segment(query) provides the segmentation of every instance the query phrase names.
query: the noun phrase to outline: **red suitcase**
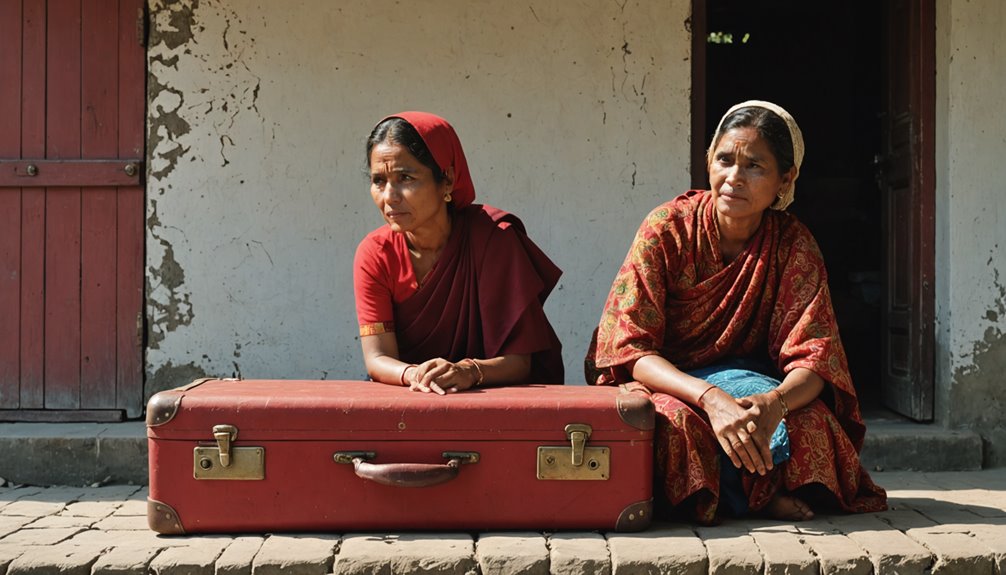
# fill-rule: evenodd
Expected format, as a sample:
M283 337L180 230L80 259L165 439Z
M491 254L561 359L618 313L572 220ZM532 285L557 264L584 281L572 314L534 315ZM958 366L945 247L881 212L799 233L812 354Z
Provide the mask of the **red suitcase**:
M161 533L387 530L589 529L635 531L646 528L651 517L653 408L647 397L621 388L535 385L483 389L441 396L370 382L337 381L200 380L184 387L159 393L150 399L147 412L150 477L148 511L149 527Z

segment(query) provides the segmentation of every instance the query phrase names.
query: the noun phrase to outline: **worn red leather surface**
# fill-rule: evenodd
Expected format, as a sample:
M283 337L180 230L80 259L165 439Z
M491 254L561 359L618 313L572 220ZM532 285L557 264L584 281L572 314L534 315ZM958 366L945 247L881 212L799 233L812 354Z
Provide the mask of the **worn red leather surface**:
M584 529L629 530L646 528L652 487L652 407L645 398L620 388L534 385L483 389L437 397L368 381L210 380L188 389L164 392L159 404L178 405L169 420L149 426L150 499L173 508L183 532L244 532L386 530ZM610 447L610 476L605 480L541 480L537 478L538 446L570 446L564 427L572 422L590 425L589 447ZM216 446L212 427L223 424L238 428L234 447L264 447L265 476L263 480L196 480L193 476L193 449L198 446ZM375 453L369 464L446 464L442 452L478 452L478 463L462 464L447 482L427 487L390 486L356 476L353 464L334 462L333 454L346 451Z

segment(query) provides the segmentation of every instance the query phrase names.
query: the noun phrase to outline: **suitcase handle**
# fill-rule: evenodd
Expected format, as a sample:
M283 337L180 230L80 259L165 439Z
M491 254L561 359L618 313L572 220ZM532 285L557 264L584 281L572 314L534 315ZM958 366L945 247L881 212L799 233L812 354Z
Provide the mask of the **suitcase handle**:
M354 453L350 454L336 453L334 457L336 462L353 464L357 476L381 484L396 487L426 487L445 483L457 477L462 463L477 463L480 457L476 452L444 452L442 456L449 460L443 464L401 463L373 464L365 461L374 455L370 453Z

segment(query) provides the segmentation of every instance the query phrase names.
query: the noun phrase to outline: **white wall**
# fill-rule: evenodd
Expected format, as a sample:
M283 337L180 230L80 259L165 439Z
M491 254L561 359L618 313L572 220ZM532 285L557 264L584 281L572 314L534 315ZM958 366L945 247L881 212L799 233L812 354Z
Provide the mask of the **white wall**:
M568 382L582 382L582 357L611 281L639 222L649 209L688 188L690 63L688 31L690 0L606 2L577 1L522 3L460 0L410 3L381 0L363 2L295 1L151 0L148 214L148 394L203 374L295 378L360 378L363 374L353 303L351 265L356 243L382 220L369 198L362 147L372 125L385 115L410 108L442 114L454 124L465 146L479 199L521 215L532 237L566 273L546 308L563 342Z
M1006 395L1006 254L1006 126L1003 98L1006 88L1006 6L999 0L956 0L938 3L937 137L937 208L938 378L939 384L938 415L952 426L971 426L993 443L988 463L1006 462L1001 452L1006 444L1006 432L1002 426Z

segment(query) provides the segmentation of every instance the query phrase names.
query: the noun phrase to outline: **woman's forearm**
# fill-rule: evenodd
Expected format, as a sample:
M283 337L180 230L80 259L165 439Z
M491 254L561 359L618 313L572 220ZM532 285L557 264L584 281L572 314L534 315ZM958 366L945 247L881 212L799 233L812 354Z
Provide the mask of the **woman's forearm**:
M780 397L776 398L785 406L787 411L793 411L809 404L820 395L825 386L825 380L809 369L800 367L789 372L777 388Z
M645 356L635 361L630 367L632 377L653 392L666 393L700 408L700 399L704 399L703 394L710 391L713 386L704 380L686 374L662 356L654 354Z
M502 385L523 382L529 377L531 366L531 355L517 354L510 354L487 359L478 359L477 363L482 372L482 386L491 385Z

